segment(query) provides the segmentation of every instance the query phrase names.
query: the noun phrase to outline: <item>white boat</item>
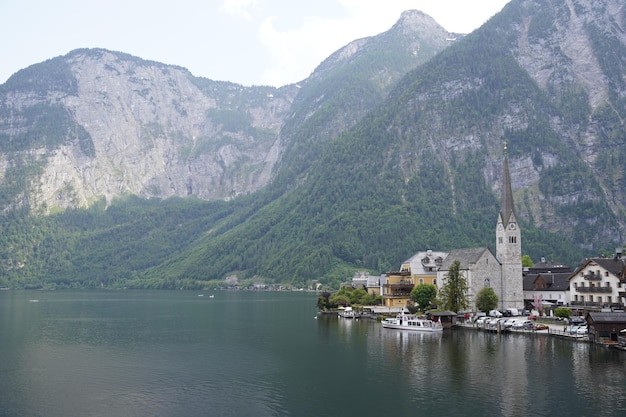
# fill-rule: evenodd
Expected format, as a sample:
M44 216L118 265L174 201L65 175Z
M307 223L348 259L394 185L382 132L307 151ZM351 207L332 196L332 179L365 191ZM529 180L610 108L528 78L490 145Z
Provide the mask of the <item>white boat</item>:
M352 309L352 307L347 307L340 309L338 313L338 316L342 318L355 319L360 317L358 316L360 316L358 312Z
M394 318L389 318L385 319L381 322L383 327L385 328L425 332L443 332L443 327L441 323L413 315L402 312Z

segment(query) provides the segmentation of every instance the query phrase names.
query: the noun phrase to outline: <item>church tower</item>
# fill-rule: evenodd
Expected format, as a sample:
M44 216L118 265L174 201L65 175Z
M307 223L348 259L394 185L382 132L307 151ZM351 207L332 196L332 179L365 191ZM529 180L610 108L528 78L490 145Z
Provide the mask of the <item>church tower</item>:
M496 226L496 257L501 264L501 279L500 294L498 294L500 309L513 308L523 309L523 274L521 258L521 232L517 220L515 211L509 171L507 149L505 143L504 152L504 161L503 168L504 172L502 189L501 206Z

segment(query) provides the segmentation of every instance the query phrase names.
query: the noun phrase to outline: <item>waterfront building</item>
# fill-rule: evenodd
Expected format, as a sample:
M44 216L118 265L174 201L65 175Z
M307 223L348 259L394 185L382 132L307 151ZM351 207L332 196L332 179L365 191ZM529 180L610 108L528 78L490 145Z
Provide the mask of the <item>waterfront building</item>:
M626 269L625 262L621 255L621 248L617 248L613 258L591 258L586 260L570 275L569 280L571 299L570 304L573 306L582 306L588 308L623 308L626 295Z
M404 307L412 304L410 294L414 287L421 284L431 284L437 286L437 277L439 266L440 268L449 253L445 252L439 252L431 250L418 252L414 255L402 263L399 271L391 271L384 275L382 288L383 304L387 307Z
M535 306L536 302L540 302L546 305L560 306L569 304L570 300L570 287L569 278L573 270L568 266L555 262L546 261L544 257L542 260L531 267L525 269L523 275L523 283L524 301L526 309L535 309L539 310L542 306Z
M476 296L481 289L485 287L491 287L494 291L500 300L502 289L502 269L500 264L491 251L485 247L469 248L452 250L446 258L438 272L438 281L440 289L444 284L450 268L455 261L459 261L459 271L465 278L468 288L467 297L470 311L476 311L475 300ZM504 308L499 302L499 308Z

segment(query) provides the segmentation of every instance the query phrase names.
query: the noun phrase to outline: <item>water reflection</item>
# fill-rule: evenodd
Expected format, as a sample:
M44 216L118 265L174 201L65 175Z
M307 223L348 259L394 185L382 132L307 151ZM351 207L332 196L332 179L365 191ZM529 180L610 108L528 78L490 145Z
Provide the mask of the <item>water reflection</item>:
M394 396L400 404L408 398L411 405L436 415L461 416L541 416L566 415L609 416L626 411L626 366L624 353L588 344L561 340L542 335L493 334L469 330L448 330L439 335L384 329L375 321L357 321L338 319L333 323L339 331L341 343L365 343L369 362L367 368L378 373L379 380L392 384L392 389L380 388L380 392Z

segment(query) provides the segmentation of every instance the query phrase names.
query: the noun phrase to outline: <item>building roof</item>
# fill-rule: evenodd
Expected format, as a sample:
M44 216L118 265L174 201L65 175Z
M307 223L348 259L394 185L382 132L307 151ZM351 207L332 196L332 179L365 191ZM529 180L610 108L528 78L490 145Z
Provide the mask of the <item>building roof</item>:
M429 250L427 251L421 251L402 263L405 264L409 264L411 268L411 273L414 275L432 275L436 274L437 269L441 266L448 255L448 252L440 252Z
M457 260L460 261L460 269L465 270L469 269L469 265L477 263L483 255L487 252L491 253L488 248L484 247L477 247L479 248L474 248L456 249L451 251L445 259L440 269L441 270L449 270L451 265Z
M570 272L565 272L563 273L525 273L523 279L523 291L568 291L570 287L569 282ZM542 287L544 283L546 287Z
M551 261L547 261L543 257L541 261L528 268L528 272L531 273L537 274L545 272L559 273L564 272L572 272L572 268L557 262Z
M622 258L615 257L613 258L591 258L587 259L577 267L575 271L570 275L570 279L576 275L582 270L588 267L591 263L595 263L610 273L617 277L621 279L626 279L626 260Z
M500 215L504 224L508 223L512 214L515 218L515 212L514 203L509 170L508 159L505 145L504 166L504 175L502 187L501 206Z
M587 315L594 323L626 323L626 312L588 312Z

